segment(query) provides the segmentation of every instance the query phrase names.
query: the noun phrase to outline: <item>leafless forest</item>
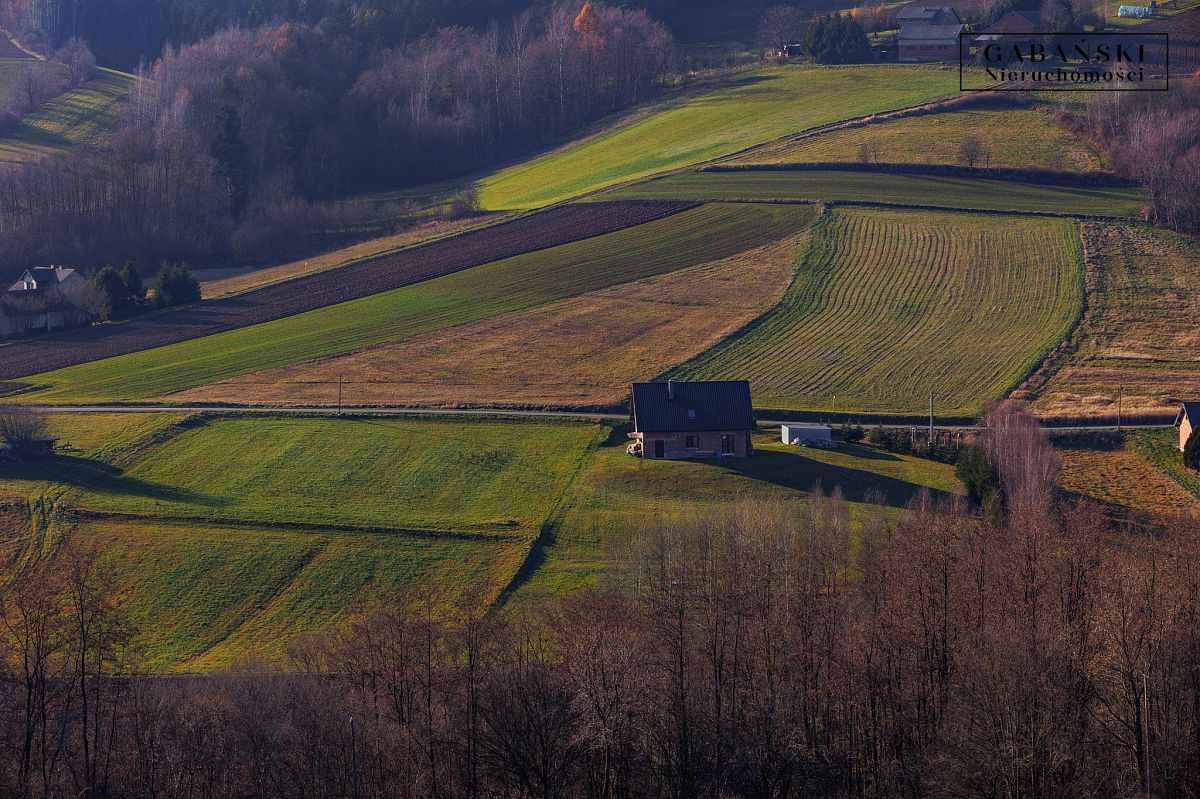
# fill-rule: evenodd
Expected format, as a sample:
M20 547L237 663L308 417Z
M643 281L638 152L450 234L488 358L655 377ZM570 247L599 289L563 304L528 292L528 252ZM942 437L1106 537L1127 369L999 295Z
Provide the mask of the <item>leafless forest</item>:
M626 567L594 589L537 611L447 617L429 612L419 596L400 599L339 633L294 640L285 672L250 664L206 677L138 677L129 621L103 569L85 551L71 551L3 595L0 702L0 793L6 796L289 797L733 797L991 797L1194 796L1200 777L1200 556L1193 522L1167 519L1154 537L1115 527L1097 509L1065 504L1054 495L1052 454L1038 429L1017 409L994 416L984 447L1002 498L983 513L919 499L907 515L882 507L852 515L837 491L790 510L753 504L685 523L655 525L627 543Z
M404 210L380 204L329 200L368 190L404 186L460 175L560 138L592 120L648 99L671 73L674 55L671 34L643 12L605 6L581 16L578 4L560 3L478 31L448 27L399 46L380 49L326 21L325 27L288 22L251 29L228 28L190 46L167 50L135 87L130 106L108 145L88 152L0 168L0 269L8 273L32 263L61 262L85 268L132 258L144 264L167 258L199 264L224 258L275 263L383 229Z

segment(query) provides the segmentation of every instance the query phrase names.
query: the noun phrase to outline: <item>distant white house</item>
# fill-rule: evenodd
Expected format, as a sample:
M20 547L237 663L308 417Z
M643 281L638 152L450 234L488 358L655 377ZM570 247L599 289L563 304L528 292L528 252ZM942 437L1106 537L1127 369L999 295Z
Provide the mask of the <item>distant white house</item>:
M0 338L20 335L37 330L51 330L88 323L87 317L79 307L79 294L87 283L87 279L74 269L50 266L26 269L0 296Z
M18 279L9 287L8 292L43 292L55 289L68 294L72 293L85 282L85 278L73 269L62 267L49 266L26 269Z
M781 433L781 439L783 443L805 446L828 446L833 443L831 426L813 423L782 424Z

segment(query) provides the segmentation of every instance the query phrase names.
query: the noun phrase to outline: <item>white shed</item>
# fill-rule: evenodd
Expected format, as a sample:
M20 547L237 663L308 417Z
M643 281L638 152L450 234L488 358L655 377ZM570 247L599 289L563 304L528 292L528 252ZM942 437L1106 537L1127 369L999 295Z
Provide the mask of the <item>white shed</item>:
M1118 16L1124 18L1149 18L1153 16L1153 9L1148 6L1121 5L1118 10Z
M782 424L781 431L781 440L787 444L798 444L804 446L827 444L832 444L832 431L829 425L809 423Z

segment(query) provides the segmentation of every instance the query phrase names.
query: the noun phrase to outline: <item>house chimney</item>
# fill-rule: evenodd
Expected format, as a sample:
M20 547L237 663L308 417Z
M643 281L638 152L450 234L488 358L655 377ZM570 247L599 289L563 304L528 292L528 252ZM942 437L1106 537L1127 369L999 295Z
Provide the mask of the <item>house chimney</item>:
M674 401L674 391L673 380L669 379L667 384L668 392L668 396L669 400Z

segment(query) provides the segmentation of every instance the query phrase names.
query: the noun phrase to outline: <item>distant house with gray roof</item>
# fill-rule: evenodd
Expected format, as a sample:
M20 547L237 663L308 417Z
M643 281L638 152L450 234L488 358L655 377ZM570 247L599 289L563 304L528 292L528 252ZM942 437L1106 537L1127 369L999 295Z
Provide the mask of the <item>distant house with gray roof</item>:
M901 9L896 16L900 29L898 40L898 56L901 61L929 61L952 60L959 58L959 36L966 28L953 7L912 3Z

